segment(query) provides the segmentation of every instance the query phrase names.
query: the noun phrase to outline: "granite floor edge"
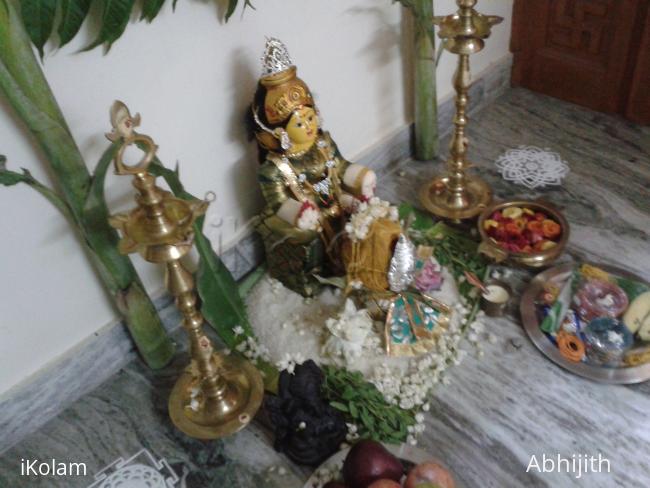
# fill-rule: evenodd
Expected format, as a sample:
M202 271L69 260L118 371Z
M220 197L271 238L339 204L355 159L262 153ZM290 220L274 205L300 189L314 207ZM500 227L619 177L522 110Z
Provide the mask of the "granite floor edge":
M43 425L83 395L97 387L137 356L127 331L120 321L107 326L91 336L22 382L0 395L0 454ZM390 174L397 164L411 155L413 126L407 125L365 151L356 161L371 166L380 176ZM483 71L470 88L470 113L475 113L504 92L509 85L511 57L506 56ZM238 244L224 253L220 258L238 281L263 261L263 245L253 232L243 237ZM179 325L179 316L172 306L170 297L165 295L154 301L168 331L174 331ZM451 129L454 110L454 99L450 98L439 104L438 115L441 138L448 134Z

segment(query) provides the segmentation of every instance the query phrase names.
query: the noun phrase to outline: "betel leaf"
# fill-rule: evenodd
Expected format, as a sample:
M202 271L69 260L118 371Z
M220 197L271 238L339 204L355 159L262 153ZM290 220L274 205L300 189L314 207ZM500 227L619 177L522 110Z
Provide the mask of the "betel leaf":
M165 0L144 0L142 7L142 11L141 15L140 20L145 20L148 22L152 22L156 16L157 16L165 2ZM174 7L176 2L174 0Z
M70 42L78 32L89 11L91 0L61 0L61 19L58 28L58 33L60 42L59 46L63 46Z
M21 0L21 13L25 27L33 44L37 47L39 54L42 60L44 54L43 48L49 37L52 31L56 12L57 0Z
M128 23L135 1L136 0L104 0L104 7L102 15L102 24L97 38L89 45L82 50L87 51L103 44L107 44L108 48L122 35Z

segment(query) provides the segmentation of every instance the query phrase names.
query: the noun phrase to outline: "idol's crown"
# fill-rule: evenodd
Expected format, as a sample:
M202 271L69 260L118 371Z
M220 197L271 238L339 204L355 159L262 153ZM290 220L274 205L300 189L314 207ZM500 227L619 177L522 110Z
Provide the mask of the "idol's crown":
M262 63L262 76L264 77L276 74L285 71L290 68L293 64L285 44L277 38L267 38L264 54L261 59Z

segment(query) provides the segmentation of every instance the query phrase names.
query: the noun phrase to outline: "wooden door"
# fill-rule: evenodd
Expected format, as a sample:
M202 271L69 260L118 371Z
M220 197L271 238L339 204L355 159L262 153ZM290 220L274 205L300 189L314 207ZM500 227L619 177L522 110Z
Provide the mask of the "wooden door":
M514 54L512 78L513 85L518 85L600 111L615 112L634 117L640 123L642 118L634 109L650 101L650 91L647 83L650 76L650 55L648 49L641 51L640 44L644 36L650 36L650 26L646 26L649 0L515 0L513 16L513 27L511 47ZM644 72L636 67L644 60L646 67ZM650 118L644 122L650 123Z

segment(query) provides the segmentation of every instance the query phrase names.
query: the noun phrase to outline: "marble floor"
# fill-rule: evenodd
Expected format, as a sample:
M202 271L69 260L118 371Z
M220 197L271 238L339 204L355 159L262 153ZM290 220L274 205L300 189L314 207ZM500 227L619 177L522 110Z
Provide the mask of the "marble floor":
M451 384L437 388L427 420L428 428L419 445L448 465L462 487L650 487L650 383L633 386L602 385L574 376L546 360L526 337L515 306L504 319L490 321L489 328L501 338L496 344L486 344L484 358L470 358L450 372ZM498 199L518 195L549 200L561 207L571 224L571 240L565 259L588 259L628 268L650 280L650 128L640 128L621 119L597 113L519 89L509 91L470 121L470 156L478 172L491 184ZM309 474L273 451L269 432L257 424L221 442L203 442L190 439L176 431L167 419L166 398L185 357L180 357L164 371L150 372L137 360L33 434L0 456L0 487L99 488L103 477L125 466L144 465L167 480L167 486L189 488L301 487ZM558 151L572 168L563 186L532 193L501 180L492 162L506 149L521 145L534 145ZM419 186L443 166L406 161L382 171L379 190L381 198L413 202ZM600 455L610 460L610 473L567 474L525 472L532 455ZM87 463L87 476L21 477L21 459ZM517 271L512 277L519 293L532 275ZM270 466L284 467L280 473L267 474Z

